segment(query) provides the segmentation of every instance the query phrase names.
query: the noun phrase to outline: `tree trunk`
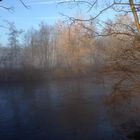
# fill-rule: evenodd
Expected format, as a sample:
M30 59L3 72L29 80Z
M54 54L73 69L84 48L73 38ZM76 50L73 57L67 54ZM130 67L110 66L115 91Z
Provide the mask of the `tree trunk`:
M139 18L134 4L133 0L129 0L130 5L133 15L135 23L138 33L139 37L140 35L140 27Z

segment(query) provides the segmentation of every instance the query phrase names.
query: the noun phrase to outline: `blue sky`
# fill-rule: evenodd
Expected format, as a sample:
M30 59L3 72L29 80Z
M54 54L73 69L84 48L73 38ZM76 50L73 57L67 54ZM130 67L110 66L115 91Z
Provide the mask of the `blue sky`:
M36 25L40 20L44 20L48 23L50 24L52 23L59 18L61 18L58 11L60 6L57 6L57 1L53 0L47 1L40 0L42 1L36 0L22 0L28 5L30 5L30 9L26 9L18 0L12 0L11 2L8 0L3 0L5 1L1 3L1 5L8 6L13 6L15 7L14 12L9 12L3 9L1 9L1 13L0 15L3 20L15 21L16 23L22 25L19 27L26 27L30 25ZM1 21L2 23L2 20Z
M37 28L39 23L42 21L46 22L48 24L53 24L57 21L60 20L64 20L64 17L60 15L60 13L64 13L66 15L76 15L76 13L80 13L81 12L83 16L82 10L86 8L86 5L85 5L81 8L84 8L79 10L76 9L72 10L70 6L62 5L58 5L58 2L65 1L63 0L23 0L26 4L30 6L30 9L26 9L19 1L20 0L2 0L4 1L0 3L0 5L7 6L7 7L12 6L15 8L13 12L9 12L1 8L0 11L0 25L5 25L5 22L3 21L7 20L11 22L14 22L18 29L24 29L25 31L30 28L33 27ZM4 43L5 45L6 39L6 33L9 31L0 27L1 36L0 37L0 42ZM104 18L108 18L109 15L105 14ZM69 0L64 0L67 1Z
M62 1L60 0L23 0L26 4L30 6L30 7L31 8L27 9L18 1L20 0L10 0L12 1L6 0L2 0L4 1L0 3L0 5L8 7L10 6L14 7L14 11L13 12L9 12L6 10L1 8L0 11L0 25L6 26L5 20L7 20L11 22L15 22L16 27L20 29L24 29L25 31L30 28L33 27L37 28L39 23L42 21L46 22L48 24L53 24L57 21L59 20L63 20L64 17L61 16L60 13L70 14L71 13L70 9L58 4L59 1ZM1 28L0 29L1 34L0 38L0 42L1 42L5 44L6 40L6 34L8 31L7 29Z

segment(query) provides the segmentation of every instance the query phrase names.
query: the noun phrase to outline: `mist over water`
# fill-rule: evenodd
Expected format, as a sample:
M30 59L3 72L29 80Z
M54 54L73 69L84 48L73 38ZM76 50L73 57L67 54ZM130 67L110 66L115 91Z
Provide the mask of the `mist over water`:
M95 80L91 79L80 79L65 81L65 80L45 82L35 83L28 83L24 84L22 83L18 83L4 84L0 86L0 138L3 140L40 140L38 139L45 140L83 140L107 140L126 140L126 137L121 134L112 124L110 120L108 115L107 108L104 103L104 98L109 89L101 84L95 84Z

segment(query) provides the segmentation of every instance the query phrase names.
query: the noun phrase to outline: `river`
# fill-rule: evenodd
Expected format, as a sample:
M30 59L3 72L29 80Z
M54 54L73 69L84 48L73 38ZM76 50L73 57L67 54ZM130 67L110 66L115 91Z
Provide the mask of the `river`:
M33 83L34 82L22 83L5 83L0 85L0 140L127 140L127 137L115 126L110 118L111 113L108 113L108 107L105 105L104 100L110 89L108 86L102 84L96 83L91 77L86 79L55 80Z

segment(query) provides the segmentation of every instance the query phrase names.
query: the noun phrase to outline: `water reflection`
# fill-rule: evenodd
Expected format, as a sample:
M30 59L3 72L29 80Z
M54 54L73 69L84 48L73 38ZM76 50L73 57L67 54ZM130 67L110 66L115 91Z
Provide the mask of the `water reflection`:
M140 88L137 88L139 84L139 83L133 81L131 84L129 79L129 83L127 82L126 82L122 84L117 87L115 86L114 90L113 90L112 94L107 97L106 96L106 101L108 108L108 113L110 117L111 124L115 127L117 128L129 138L135 140L139 140L140 138L140 99L139 90ZM118 84L119 83L115 84L118 85ZM126 85L129 84L129 86Z
M103 100L105 92L105 88L100 84L96 85L91 79L89 80L81 80L61 81L57 81L38 83L27 83L25 84L21 83L5 84L0 86L0 139L5 140L42 140L88 140L113 140L117 139L121 140L126 139L118 133L115 128L113 128L108 118L104 104L103 105Z

